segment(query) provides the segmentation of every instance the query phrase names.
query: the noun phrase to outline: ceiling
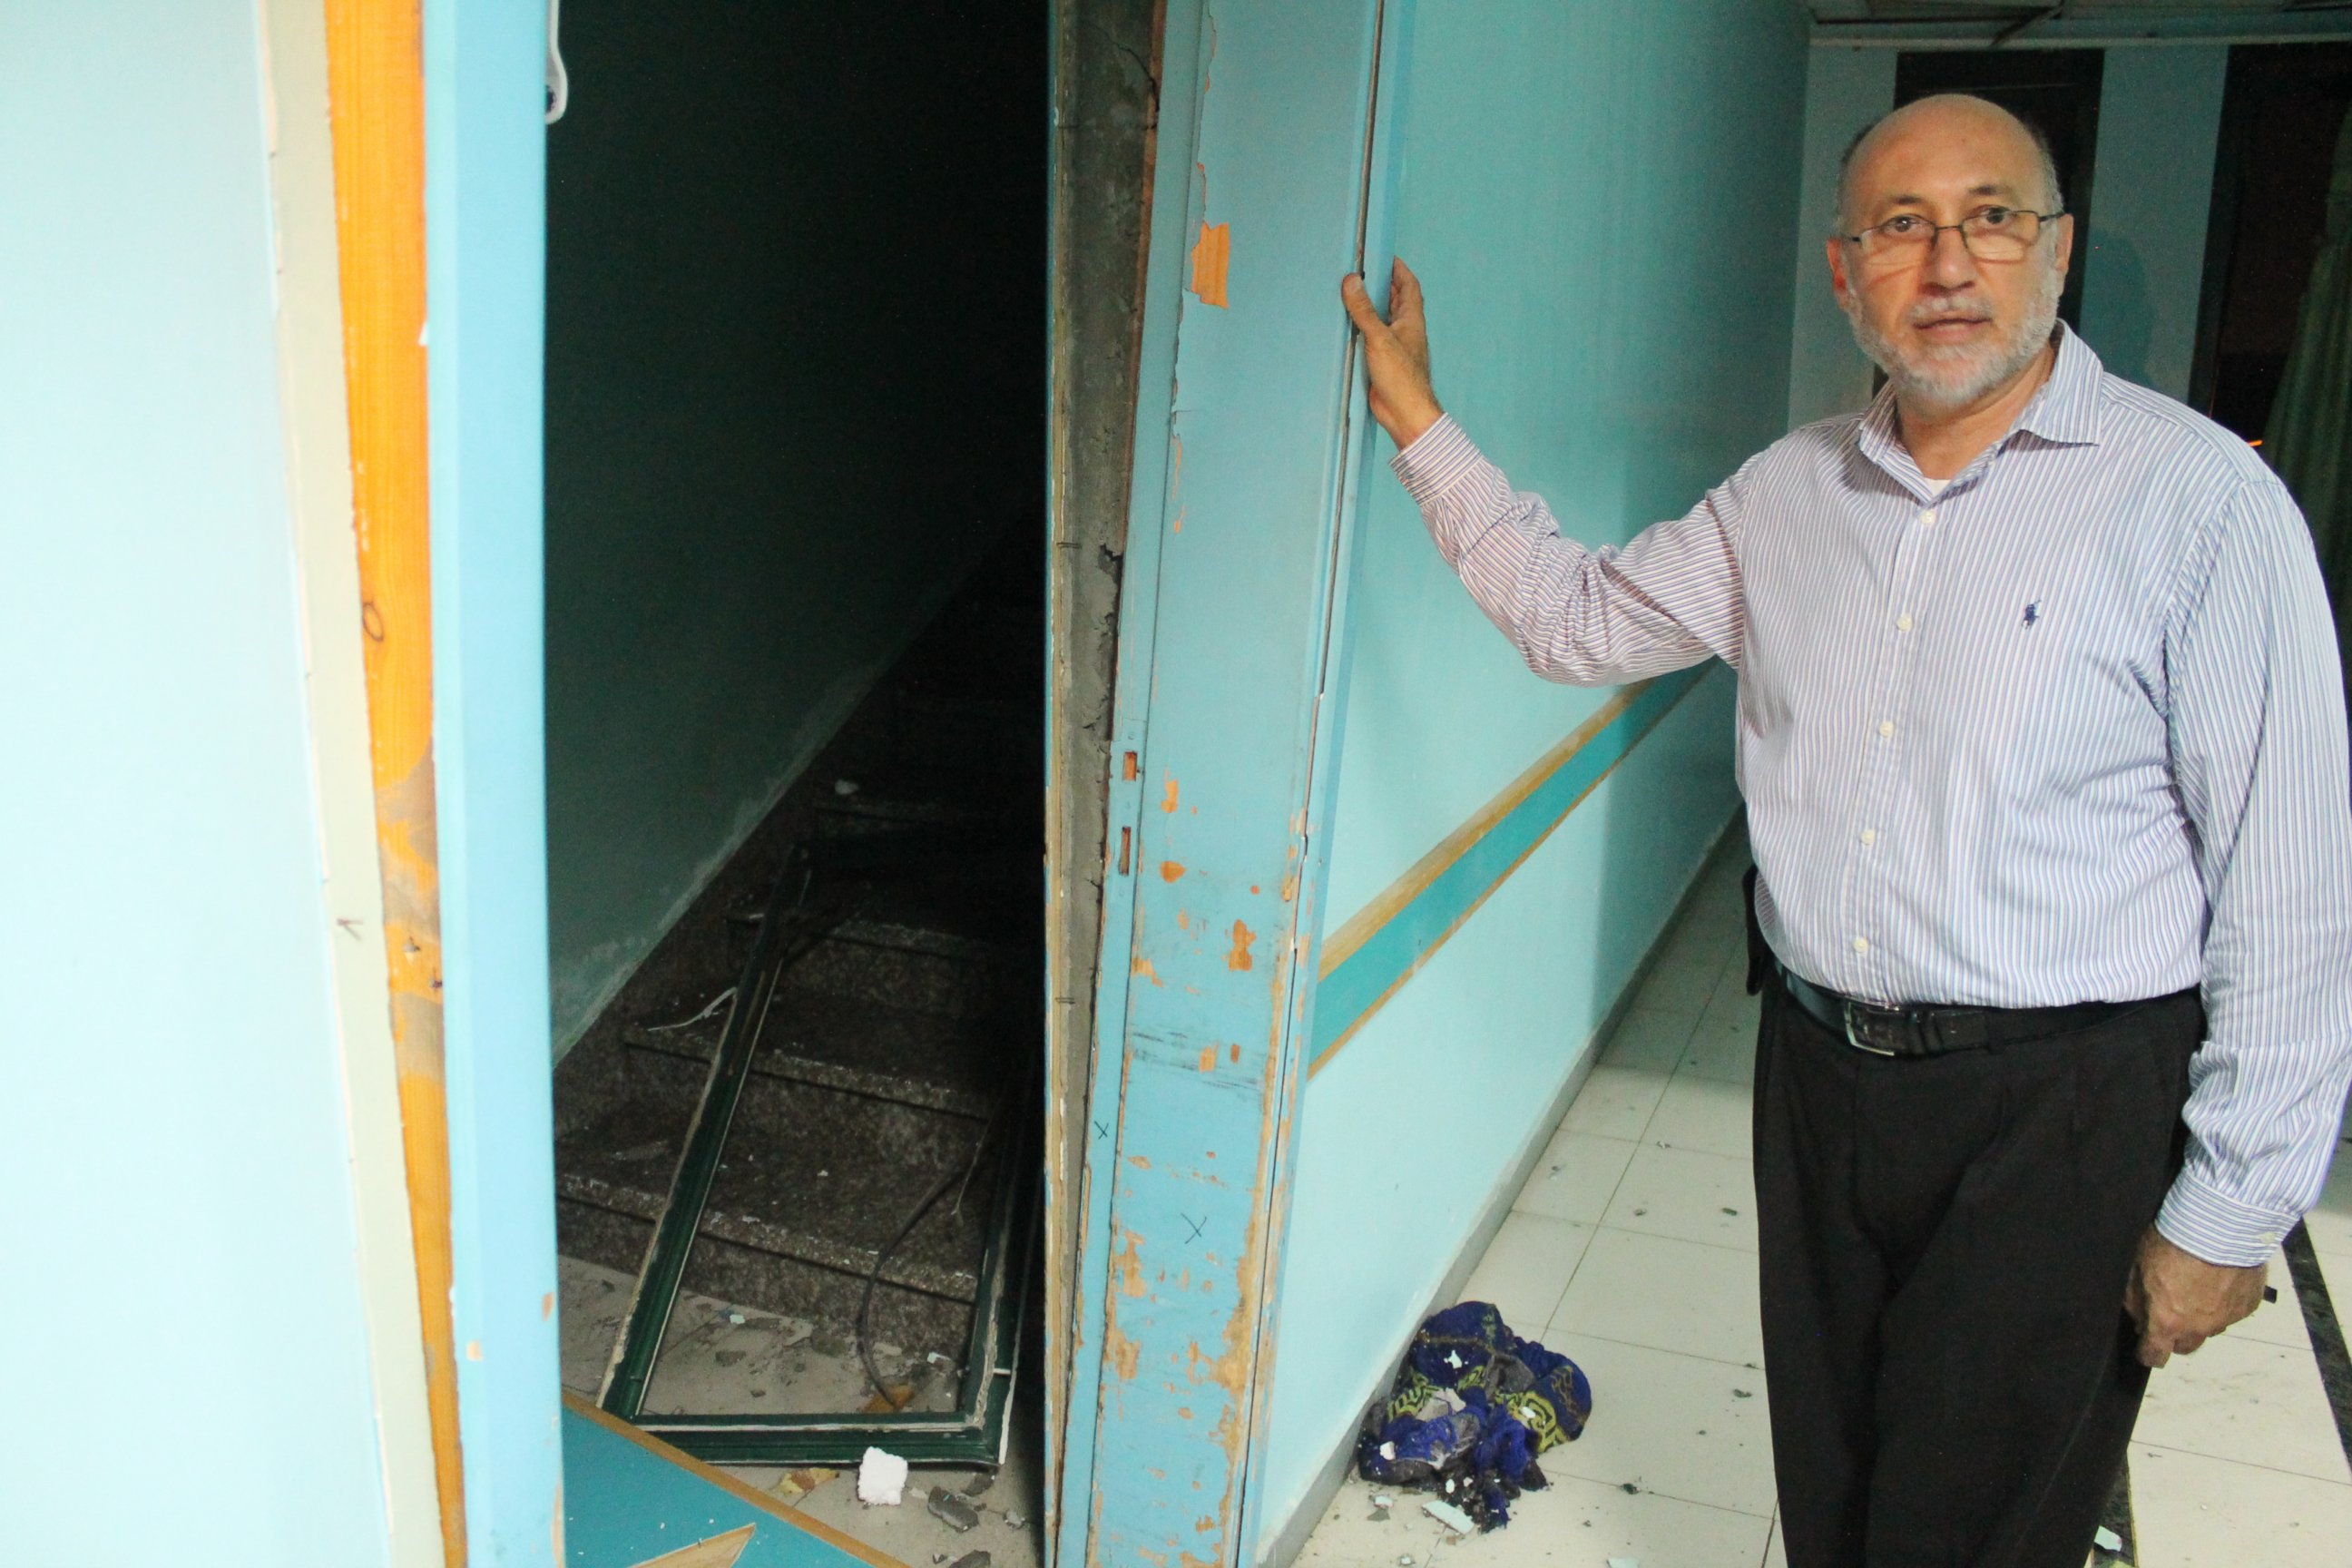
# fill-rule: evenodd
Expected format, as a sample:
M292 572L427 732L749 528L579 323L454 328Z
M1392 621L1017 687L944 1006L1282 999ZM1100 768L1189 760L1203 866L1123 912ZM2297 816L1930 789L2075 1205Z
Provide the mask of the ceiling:
M1826 37L1869 43L1875 34L1888 39L2059 41L2079 37L2214 39L2333 36L2352 33L2352 0L2076 0L2062 5L2038 0L1799 0Z
M1807 0L1807 6L1816 20L1823 23L1957 21L2002 22L2056 12L2055 19L2134 23L2170 18L2311 14L2347 8L2340 0L2077 0L2063 5L1998 0Z

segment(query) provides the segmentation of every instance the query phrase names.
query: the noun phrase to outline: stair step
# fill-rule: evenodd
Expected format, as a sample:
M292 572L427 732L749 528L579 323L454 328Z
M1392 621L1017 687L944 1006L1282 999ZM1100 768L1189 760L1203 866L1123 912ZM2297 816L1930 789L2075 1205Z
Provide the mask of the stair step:
M876 1247L856 1247L821 1234L801 1230L755 1215L719 1211L715 1205L706 1215L698 1236L726 1241L752 1253L810 1265L860 1280L874 1268ZM559 1175L559 1198L648 1223L659 1221L665 1193L614 1183L586 1173L568 1172ZM882 1282L945 1300L970 1304L977 1290L977 1269L953 1268L904 1258L904 1248L884 1268Z
M887 1102L983 1121L994 1104L994 1087L1004 1076L997 1045L957 1020L787 986L777 991L752 1065L753 1073L807 1083ZM706 1068L719 1047L719 1019L673 1031L632 1030L624 1038L630 1050L664 1053Z
M846 1344L852 1336L864 1289L864 1279L833 1268L750 1248L705 1233L690 1252L684 1278L686 1290L814 1322L823 1335ZM873 1292L869 1321L876 1341L961 1358L970 1331L972 1309L968 1303L886 1282ZM557 1205L558 1245L562 1256L600 1265L635 1278L654 1231L653 1222L559 1194Z
M968 1169L988 1126L984 1119L887 1100L800 1079L754 1072L739 1101L700 1232L759 1251L863 1275L936 1182ZM565 1198L646 1220L658 1218L682 1150L685 1132L709 1075L706 1059L646 1049L631 1063L635 1097L602 1122L558 1146L559 1191ZM993 1190L995 1160L988 1159L961 1194L940 1201L894 1254L888 1277L908 1287L964 1300L985 1244L985 1207Z

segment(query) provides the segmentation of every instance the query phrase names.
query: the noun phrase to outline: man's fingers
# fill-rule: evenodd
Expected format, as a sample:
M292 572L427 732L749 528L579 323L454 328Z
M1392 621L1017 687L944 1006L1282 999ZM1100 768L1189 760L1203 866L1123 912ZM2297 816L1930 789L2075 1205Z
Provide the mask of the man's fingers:
M1393 314L1408 312L1417 316L1421 313L1423 299L1422 289L1417 278L1400 257L1392 259L1391 296Z
M2161 1368L2168 1362L2171 1349L2167 1339L2151 1332L2143 1332L2137 1349L2137 1359L2142 1364L2150 1368Z
M1341 289L1343 304L1351 321L1368 338L1388 331L1388 323L1382 320L1371 301L1360 278L1352 274L1343 279Z

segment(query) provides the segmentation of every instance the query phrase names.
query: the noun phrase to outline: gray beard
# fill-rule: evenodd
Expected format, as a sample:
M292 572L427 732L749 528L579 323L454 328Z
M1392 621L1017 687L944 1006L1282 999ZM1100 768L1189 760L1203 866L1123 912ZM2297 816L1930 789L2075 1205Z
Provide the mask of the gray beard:
M2045 263L2035 289L2014 329L1987 346L1929 347L1908 355L1874 328L1863 312L1858 296L1850 292L1843 303L1856 342L1862 352L1884 371L1900 400L1927 412L1937 413L1964 407L2011 380L2032 363L2053 332L2065 275L2058 268Z

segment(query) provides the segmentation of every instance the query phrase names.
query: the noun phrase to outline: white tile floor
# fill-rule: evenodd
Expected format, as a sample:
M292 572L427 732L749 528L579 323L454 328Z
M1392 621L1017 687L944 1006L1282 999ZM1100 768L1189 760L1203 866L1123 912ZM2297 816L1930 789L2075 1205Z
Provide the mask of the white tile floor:
M1744 846L1720 856L1464 1292L1496 1303L1512 1326L1575 1358L1593 1380L1597 1410L1584 1436L1543 1457L1551 1489L1521 1499L1509 1527L1483 1537L1455 1538L1402 1493L1387 1521L1372 1521L1371 1488L1351 1478L1307 1543L1301 1565L1445 1564L1493 1568L1540 1563L1606 1568L1613 1557L1654 1568L1781 1568L1757 1310L1748 1088L1758 1004L1744 993L1744 936L1738 891ZM2352 1562L2352 1482L2283 1259L2272 1268L2281 1302L2155 1377L2131 1455L2139 1568L2337 1568ZM2352 1157L2343 1158L2309 1226L2339 1310L2352 1317Z

